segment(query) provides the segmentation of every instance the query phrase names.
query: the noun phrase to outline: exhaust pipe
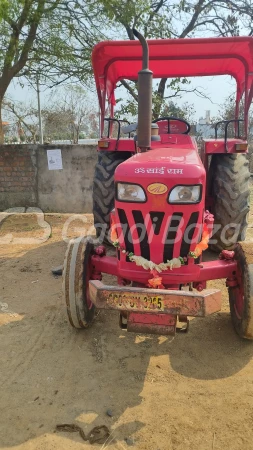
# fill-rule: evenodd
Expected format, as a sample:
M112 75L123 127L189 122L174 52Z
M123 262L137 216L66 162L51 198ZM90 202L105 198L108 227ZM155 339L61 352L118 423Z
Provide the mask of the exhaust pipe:
M143 52L142 66L142 70L138 72L138 146L142 152L146 152L151 146L151 133L152 111L152 78L153 72L149 70L148 66L149 58L149 52L148 45L145 39L137 30L133 29L133 33L139 40L142 46Z

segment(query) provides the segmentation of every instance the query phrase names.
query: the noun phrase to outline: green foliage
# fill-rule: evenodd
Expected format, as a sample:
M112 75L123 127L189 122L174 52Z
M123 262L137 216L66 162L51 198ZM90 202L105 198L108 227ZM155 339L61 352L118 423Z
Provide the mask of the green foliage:
M186 102L181 106L178 106L175 102L171 101L169 103L165 104L162 111L161 112L161 116L171 116L183 119L191 123L193 122L193 118L195 113L194 107L193 105Z
M115 118L128 120L131 122L137 118L138 108L138 104L128 93L127 98L118 98L116 101L116 105Z
M67 1L63 0L0 0L0 137L0 143L4 142L4 137L1 117L3 100L7 90L12 80L26 77L30 82L35 84L39 78L41 84L46 84L50 86L57 85L69 79L78 79L83 83L87 83L91 77L91 67L90 58L92 46L99 40L103 40L98 26L102 19L98 14L97 5L80 0ZM96 22L97 28L93 27L93 21Z
M175 116L183 119L192 121L192 118L194 114L194 107L186 102L182 108L178 106L176 102L177 98L181 98L182 94L181 89L185 90L185 86L190 84L190 81L184 78L176 78L167 83L167 90L166 97L160 95L158 91L158 82L153 87L152 101L153 107L153 111L152 118L153 120L163 116ZM132 122L137 120L138 108L138 103L129 93L126 98L118 98L116 101L117 105L115 113L115 118L125 119ZM127 82L136 95L138 95L137 86L135 82Z
M218 115L212 120L213 128L216 123L225 120L231 120L235 119L235 99L233 95L230 95L225 101L218 113ZM249 112L249 140L252 140L253 136L253 112L252 107ZM241 101L239 108L239 119L244 119L244 101ZM228 137L234 137L234 125L235 124L231 123L228 128ZM225 130L225 125L222 123L219 127L220 132L224 134ZM243 125L241 122L240 126L241 134L243 134Z
M85 83L90 79L92 73L90 61L91 48L98 40L102 39L102 34L98 31L94 32L90 25L97 14L97 8L91 4L87 7L86 2L76 0L70 1L58 0L0 0L0 79L1 83L0 98L2 97L10 82L14 77L18 78L25 76L31 80L36 80L38 76L43 84L54 85L74 77ZM96 17L97 25L100 19Z
M170 24L172 17L170 11L169 2L162 0L155 2L151 0L99 0L100 11L110 22L110 27L121 29L124 33L124 28L129 39L134 39L132 28L136 28L143 33L146 38L167 38L171 36L170 29Z
M234 1L206 0L114 0L26 0L0 0L0 110L3 97L13 78L19 79L24 76L34 83L39 78L40 82L51 86L60 84L68 80L80 82L89 86L92 74L91 61L91 51L96 42L107 39L134 39L132 28L136 28L148 38L181 38L199 36L234 36L240 33L253 35L252 19L253 15L252 2L241 0ZM159 116L182 91L187 91L189 81L183 78L169 81L161 80L154 92L153 102L154 106L154 117ZM123 106L120 101L123 116L136 116L136 103L129 97ZM1 116L0 119L0 141L3 136L1 132Z

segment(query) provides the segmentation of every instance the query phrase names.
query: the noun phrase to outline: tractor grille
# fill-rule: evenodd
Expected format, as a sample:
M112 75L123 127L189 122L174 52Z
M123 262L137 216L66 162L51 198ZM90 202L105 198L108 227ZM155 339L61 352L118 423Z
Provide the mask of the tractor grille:
M122 209L118 209L119 221L120 219L121 226L124 231L124 239L126 251L129 252L134 253L134 247L131 234L130 232L130 228L126 214L124 210ZM130 261L128 257L125 259L129 262Z
M187 225L186 226L186 230L188 227L189 231L187 232L187 236L188 238L186 242L185 237L186 233L184 233L181 246L180 253L183 257L187 256L190 250L191 242L192 239L195 231L196 226L198 222L199 214L199 212L193 212L191 215Z
M154 235L158 237L161 236L159 252L163 253L163 261L171 260L173 257L175 241L176 239L179 227L182 226L181 222L183 218L183 212L176 212L172 215L170 220L165 219L165 212L153 211L149 213L150 220ZM148 235L143 214L140 210L133 210L132 213L133 221L129 222L126 214L123 209L117 208L118 214L121 225L124 232L124 239L126 250L129 252L136 253L131 231L133 224L136 229L139 240L138 243L138 249L140 252L141 256L149 260L151 259L151 246L148 240ZM183 224L183 228L179 228L183 235L180 241L180 250L178 256L186 257L190 250L191 242L195 232L199 217L199 212L193 212L190 217L187 223ZM167 223L167 229L164 229L165 224L163 224L164 219Z
M150 217L152 222L153 230L154 228L154 233L155 235L159 235L162 224L165 214L164 212L150 212Z
M148 241L148 236L146 228L145 230L145 225L143 215L141 211L134 211L136 210L132 211L136 226L138 234L138 236L140 240L141 256L149 260L150 260L150 249Z
M166 239L164 247L163 260L165 261L173 259L174 242L176 238L178 228L179 228L183 214L181 213L174 213L171 218L171 220L168 228L167 233Z

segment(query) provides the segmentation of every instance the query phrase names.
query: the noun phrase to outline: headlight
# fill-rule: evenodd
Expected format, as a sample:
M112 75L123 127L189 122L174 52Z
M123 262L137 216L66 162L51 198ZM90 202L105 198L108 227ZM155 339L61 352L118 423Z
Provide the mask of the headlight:
M136 184L121 183L117 183L117 200L127 202L146 202L146 195L144 189L140 186Z
M174 204L183 203L187 204L196 203L200 202L201 198L201 185L193 185L189 186L185 185L179 185L172 189L170 192L168 202Z

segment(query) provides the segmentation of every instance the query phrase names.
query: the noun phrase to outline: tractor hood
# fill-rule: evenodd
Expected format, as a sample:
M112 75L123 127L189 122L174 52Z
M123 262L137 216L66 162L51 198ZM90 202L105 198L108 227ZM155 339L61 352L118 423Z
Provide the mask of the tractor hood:
M174 185L195 184L204 184L206 176L204 167L201 161L196 149L174 148L159 148L151 150L145 153L139 153L133 156L118 166L115 172L115 181L119 181L140 184L146 187L151 183L163 183L169 187Z
M172 257L187 256L189 252L194 250L194 245L199 241L205 203L205 171L196 149L190 148L177 148L169 146L153 149L144 153L138 153L119 165L115 172L116 189L115 202L115 223L120 223L124 228L126 235L124 239L126 250L140 256L157 263L163 261L171 260ZM195 187L200 194L198 201L189 201L188 195ZM137 201L131 196L133 192L139 192L140 197ZM145 231L143 239L139 244L138 232ZM122 260L118 264L132 264ZM138 185L141 189L137 187L132 185ZM153 237L148 238L149 234ZM181 237L185 235L185 239Z

